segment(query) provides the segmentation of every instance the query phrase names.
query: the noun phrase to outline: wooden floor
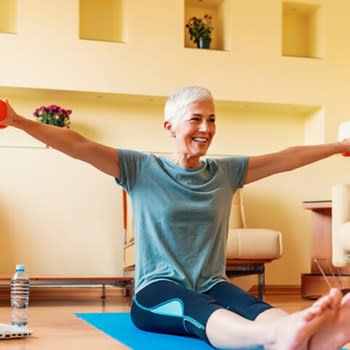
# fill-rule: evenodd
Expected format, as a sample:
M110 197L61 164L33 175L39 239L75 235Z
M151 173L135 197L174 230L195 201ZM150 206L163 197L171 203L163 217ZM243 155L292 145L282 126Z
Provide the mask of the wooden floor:
M108 288L105 301L100 298L100 290L93 288L51 288L48 293L47 288L39 288L33 291L31 288L30 319L29 325L34 334L28 338L24 339L0 340L0 349L13 350L68 350L72 349L95 350L101 349L106 350L129 349L118 342L90 326L73 315L77 312L118 312L129 311L130 303L129 298L123 295L122 291L117 288ZM299 290L293 289L287 292L282 290L268 291L265 300L290 312L298 311L308 306L311 302L300 297ZM0 291L0 323L7 323L9 319L10 308L9 307L8 296Z

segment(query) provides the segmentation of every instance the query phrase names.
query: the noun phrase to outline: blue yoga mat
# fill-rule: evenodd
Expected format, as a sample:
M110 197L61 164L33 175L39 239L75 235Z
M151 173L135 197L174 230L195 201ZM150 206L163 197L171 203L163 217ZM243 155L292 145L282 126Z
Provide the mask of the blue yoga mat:
M156 349L177 350L213 350L213 347L212 347L200 339L182 336L171 335L147 332L140 330L133 325L129 313L76 313L76 316L127 346L134 350L152 350ZM256 347L250 350L263 350L263 347Z

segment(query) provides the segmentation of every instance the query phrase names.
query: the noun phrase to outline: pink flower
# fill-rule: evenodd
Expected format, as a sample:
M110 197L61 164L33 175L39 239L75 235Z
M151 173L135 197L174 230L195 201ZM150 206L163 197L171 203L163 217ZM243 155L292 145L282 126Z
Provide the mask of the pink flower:
M69 117L72 112L73 111L69 109L65 109L57 105L51 104L53 105L39 107L35 110L33 114L41 123L53 125L61 127L65 127L69 128L70 126L70 122Z

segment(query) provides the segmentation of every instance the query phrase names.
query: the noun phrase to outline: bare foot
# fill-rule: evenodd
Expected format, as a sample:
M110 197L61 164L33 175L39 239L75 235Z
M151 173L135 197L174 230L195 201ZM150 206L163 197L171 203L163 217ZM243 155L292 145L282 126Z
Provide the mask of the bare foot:
M338 311L340 302L343 294L337 289L332 289L329 293L318 300L308 308L302 311L287 316L275 322L275 327L272 327L271 341L264 347L269 350L304 350L308 349L309 339L322 328L326 327L335 318Z
M334 350L338 349L350 341L350 292L342 298L339 309L333 321L330 322L321 327L320 330L315 333L311 340L310 345L310 349L325 350Z

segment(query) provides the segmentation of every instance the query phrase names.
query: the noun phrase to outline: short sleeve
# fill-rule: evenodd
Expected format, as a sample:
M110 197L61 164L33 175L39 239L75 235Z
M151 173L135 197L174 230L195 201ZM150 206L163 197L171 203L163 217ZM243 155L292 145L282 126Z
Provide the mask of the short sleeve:
M248 156L237 156L235 157L227 157L219 159L218 160L225 172L229 178L233 189L240 188L244 186L244 180L247 172L248 164Z
M149 156L148 154L136 151L125 149L118 149L119 158L120 164L120 179L116 179L117 184L123 187L127 192L131 191L137 180L138 176L140 176L142 169Z

